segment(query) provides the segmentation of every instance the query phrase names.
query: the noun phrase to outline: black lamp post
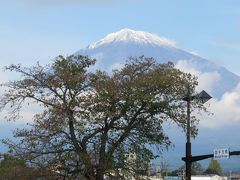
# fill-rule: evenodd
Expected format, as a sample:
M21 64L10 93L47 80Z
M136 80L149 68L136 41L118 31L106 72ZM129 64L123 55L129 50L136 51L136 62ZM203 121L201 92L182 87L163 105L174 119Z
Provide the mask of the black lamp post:
M199 93L200 94L194 95L190 95L190 92L188 88L188 93L187 97L184 97L183 100L187 102L187 121L186 138L187 138L186 147L186 180L191 180L191 167L192 161L191 156L192 158L191 151L191 143L190 139L191 135L190 129L191 131L190 116L190 102L193 100L199 100L203 103L207 102L208 100L212 98L209 94L204 91L204 90Z

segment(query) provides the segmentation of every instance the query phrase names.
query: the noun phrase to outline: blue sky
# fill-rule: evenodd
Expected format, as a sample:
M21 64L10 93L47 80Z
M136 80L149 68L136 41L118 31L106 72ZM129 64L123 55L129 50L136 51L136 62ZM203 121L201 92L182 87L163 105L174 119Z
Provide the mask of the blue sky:
M0 47L2 51L0 53L1 64L5 64L5 62L24 63L30 64L39 61L47 64L49 60L59 54L65 55L70 54L91 43L98 40L108 34L119 30L123 28L130 28L136 30L141 30L151 32L170 39L176 41L178 47L187 50L196 52L202 56L228 68L235 73L240 74L240 65L237 60L240 56L240 1L236 0L224 0L220 1L214 0L189 1L185 0L181 1L177 0L123 0L119 1L115 0L45 0L39 2L32 0L10 0L6 1L0 1Z
M147 31L169 39L176 42L176 46L182 49L195 52L201 56L217 63L240 75L240 64L238 60L240 57L240 0L203 0L199 1L181 0L92 0L42 0L38 2L35 0L0 0L0 68L11 63L20 63L27 66L28 65L35 64L37 60L42 64L50 63L51 59L59 55L69 55L93 42L97 41L110 33L118 31L123 28L129 28L135 30ZM224 131L217 129L208 133L209 141L213 144L208 144L209 149L213 148L214 143L224 135ZM231 138L234 134L232 130L232 134L226 138L224 144L228 142L236 148L237 137ZM206 137L204 133L200 133L195 142L204 146ZM181 152L184 152L184 136L181 142L176 142L176 147L181 147ZM9 78L0 72L0 80ZM177 136L173 132L173 137Z

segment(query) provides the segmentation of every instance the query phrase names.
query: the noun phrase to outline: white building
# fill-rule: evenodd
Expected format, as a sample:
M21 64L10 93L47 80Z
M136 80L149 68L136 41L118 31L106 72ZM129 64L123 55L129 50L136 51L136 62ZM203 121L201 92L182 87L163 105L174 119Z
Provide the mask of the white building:
M211 176L193 176L192 175L191 180L226 180L229 178L225 177L222 177L217 175L213 175Z

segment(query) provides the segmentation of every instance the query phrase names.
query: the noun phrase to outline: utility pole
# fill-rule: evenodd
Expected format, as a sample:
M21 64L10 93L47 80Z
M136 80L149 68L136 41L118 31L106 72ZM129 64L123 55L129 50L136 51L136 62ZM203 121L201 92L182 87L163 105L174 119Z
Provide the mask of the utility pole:
M203 103L207 102L208 100L212 98L209 94L207 94L204 90L199 93L200 94L195 95L191 95L190 89L188 86L188 89L187 96L182 99L187 102L187 121L186 138L186 154L185 158L186 168L186 180L191 180L191 166L192 162L191 147L191 134L190 113L191 113L190 108L190 104L192 100L199 100Z
M187 99L187 133L186 131L187 135L186 150L186 180L191 180L191 145L190 136L191 136L190 132L191 128L190 121L190 95Z

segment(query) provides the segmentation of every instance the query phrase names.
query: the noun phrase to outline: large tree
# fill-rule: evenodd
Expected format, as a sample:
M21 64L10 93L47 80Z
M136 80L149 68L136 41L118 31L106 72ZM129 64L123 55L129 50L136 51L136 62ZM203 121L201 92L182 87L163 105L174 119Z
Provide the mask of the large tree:
M19 119L19 112L28 105L37 104L41 106L39 113L35 115L30 127L16 130L15 136L19 138L18 143L7 140L4 141L16 155L21 155L33 163L38 163L42 166L48 166L72 177L77 176L82 179L103 179L104 174L124 176L125 170L133 174L147 169L149 160L154 158L151 145L155 145L160 149L167 147L171 142L162 129L162 124L167 121L172 122L185 129L186 121L186 106L181 99L186 96L194 93L197 83L196 78L175 68L173 63L159 64L152 58L141 57L137 58L131 58L121 69L110 72L96 71L88 67L94 65L95 60L82 56L59 56L48 67L37 64L33 67L23 67L19 65L10 65L5 69L19 73L22 78L3 85L8 88L0 100L2 110L9 107L10 111L8 118L15 120ZM191 109L205 110L201 102L193 100ZM192 117L192 135L196 134L196 118ZM135 159L128 161L129 153L134 153Z

